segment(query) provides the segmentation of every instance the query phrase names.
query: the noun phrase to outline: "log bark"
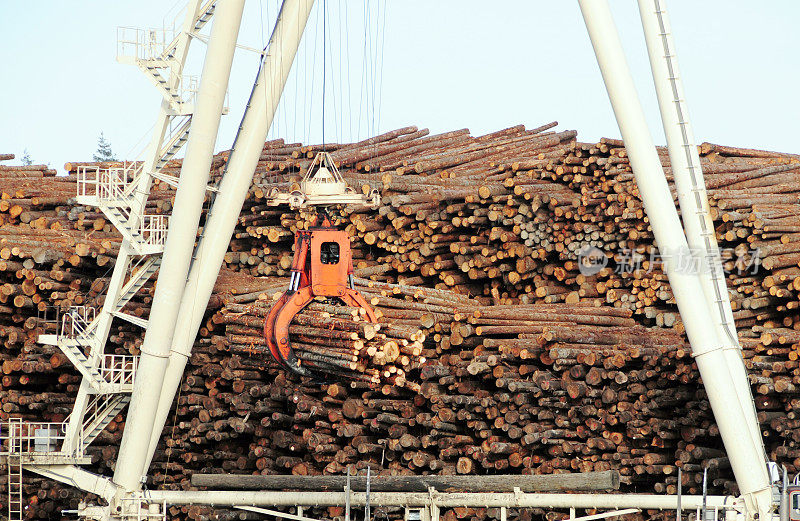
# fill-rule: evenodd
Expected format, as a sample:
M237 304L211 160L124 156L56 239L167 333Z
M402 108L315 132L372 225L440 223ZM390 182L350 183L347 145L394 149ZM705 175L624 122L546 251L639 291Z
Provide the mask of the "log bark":
M425 492L432 488L439 492L473 492L478 493L513 492L516 487L525 492L584 491L601 491L618 490L620 483L618 471L610 471L567 474L537 475L450 476L376 476L370 479L370 491ZM321 491L341 491L345 488L347 480L346 476L306 476L203 474L193 474L191 481L193 486L216 489L276 490ZM350 484L352 491L366 491L367 480L365 476L351 476Z

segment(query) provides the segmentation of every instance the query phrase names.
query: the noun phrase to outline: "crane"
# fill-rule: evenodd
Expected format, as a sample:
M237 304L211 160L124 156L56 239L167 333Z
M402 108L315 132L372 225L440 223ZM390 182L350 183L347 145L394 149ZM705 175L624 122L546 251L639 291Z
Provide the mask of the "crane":
M92 180L98 191L94 199L126 237L122 257L161 251L158 282L141 353L123 383L112 385L104 379L101 364L109 316L101 323L81 312L72 313L80 334L67 339L47 339L63 350L84 376L70 435L60 439L61 448L44 452L28 450L30 428L17 421L2 427L3 452L14 469L13 493L21 493L21 468L68 483L99 496L105 505L83 505L77 514L85 520L153 520L166 518L166 504L203 504L250 507L373 504L424 508L425 519L437 521L440 508L456 506L496 506L502 509L532 507L571 508L707 508L741 520L800 519L800 484L779 488L771 475L735 330L685 100L664 0L637 0L684 221L679 218L627 66L607 0L578 1L676 301L741 494L740 498L630 494L426 493L376 493L228 491L144 491L142 487L219 270L313 4L313 0L284 0L255 82L222 179L216 186L208 186L208 174L245 0L192 0L181 38L163 50L163 56L137 57L138 62L165 96L159 134L138 186L127 185L120 173L104 172ZM349 285L348 241L321 215L319 230L298 234L292 282L265 326L273 356L301 374L306 369L293 362L285 326L311 295L336 296L364 306ZM98 476L78 467L86 462L81 421L91 402L99 419L121 403L106 396L130 393L130 406L114 477ZM184 60L189 39L213 16L214 21L190 123L163 142L169 117L191 113L176 95L177 80L165 80L152 70ZM298 207L358 201L375 205L375 193L366 198L348 192L329 157L323 154L299 191L273 195L273 202ZM178 185L169 227L141 213L151 177ZM185 142L187 151L178 180L158 171L158 165ZM688 273L678 268L680 259L698 254L709 269ZM213 191L214 199L197 246L198 221L206 191ZM136 286L123 285L124 273L115 272L112 285L121 298ZM9 501L9 520L22 518L20 500ZM129 213L120 212L120 198L136 196ZM79 353L81 344L93 348L91 359ZM148 263L145 273L154 273L157 263Z

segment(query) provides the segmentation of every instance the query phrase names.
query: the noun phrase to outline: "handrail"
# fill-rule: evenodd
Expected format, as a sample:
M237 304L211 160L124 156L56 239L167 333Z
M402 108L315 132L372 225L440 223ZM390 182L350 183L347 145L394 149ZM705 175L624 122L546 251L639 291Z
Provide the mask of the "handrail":
M67 422L25 422L18 418L14 418L0 425L0 450L7 453L20 455L29 454L42 454L65 455L83 457L82 433L77 434L81 437L77 450L70 453L63 451L63 443L66 438Z
M166 241L168 216L160 214L147 214L142 217L140 232L143 240L145 244L157 246L163 245Z
M84 337L88 334L87 330L92 321L94 321L96 314L96 308L89 306L72 306L62 317L60 335L70 338L80 337Z
M126 355L104 355L101 360L100 371L105 381L110 384L121 385L132 385L134 382L136 371L138 364L138 356Z
M85 165L80 165L77 169L77 196L98 196L98 188L100 181L100 172L101 168L99 166Z
M88 405L84 414L84 420L82 424L82 429L84 433L100 416L106 413L110 403L118 399L120 395L114 394L105 394L103 395L95 395L95 397Z
M149 28L145 29L127 26L121 26L117 28L117 58L132 58L142 60L163 60L162 56L164 52L176 38L177 33L174 29L160 28Z
M77 166L77 196L95 197L100 201L123 200L127 198L137 171L141 169L141 165L134 162L126 163L121 167L102 168L98 166L88 165Z
M54 306L48 305L43 308L37 308L37 325L43 332L58 333L61 321L61 306Z

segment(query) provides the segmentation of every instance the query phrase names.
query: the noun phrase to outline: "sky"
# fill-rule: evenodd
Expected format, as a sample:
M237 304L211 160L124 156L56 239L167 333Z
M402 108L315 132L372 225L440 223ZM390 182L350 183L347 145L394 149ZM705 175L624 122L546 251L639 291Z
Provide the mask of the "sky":
M468 127L475 136L521 123L531 128L557 119L560 130L575 129L582 142L620 136L576 1L512 0L323 0L315 6L269 137L296 141L321 143L324 127L325 141L353 141L410 124L430 129L431 134ZM65 161L90 161L102 131L119 159L137 159L147 142L162 97L135 66L116 62L117 26L168 27L186 0L81 0L0 0L0 153L16 153L15 165L26 149L34 163L46 163L61 170ZM696 141L800 153L800 33L795 26L800 17L800 1L755 2L742 0L670 0L668 7ZM637 6L632 0L610 0L637 88L656 143L664 142ZM223 117L216 150L230 148L258 67L258 54L241 48L236 56L229 86L229 114ZM238 43L260 49L268 42L279 0L247 0ZM206 46L195 39L186 70L199 75ZM325 65L325 121L322 117L323 56Z

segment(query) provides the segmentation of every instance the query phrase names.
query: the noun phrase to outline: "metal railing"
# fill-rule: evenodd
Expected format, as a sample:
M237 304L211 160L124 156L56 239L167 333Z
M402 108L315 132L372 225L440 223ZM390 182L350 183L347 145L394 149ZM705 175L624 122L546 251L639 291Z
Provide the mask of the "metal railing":
M60 320L61 312L61 308L58 306L52 306L48 305L43 308L37 308L37 321L40 323L58 323Z
M99 369L100 372L106 382L113 385L133 385L138 364L138 356L126 355L111 355L107 354L102 357Z
M199 88L199 80L197 76L191 75L183 75L181 79L180 83L177 89L177 93L181 103L194 105Z
M88 306L73 306L62 316L60 336L64 336L68 338L83 338L88 336L88 331L90 324L94 321L96 314L96 308Z
M144 244L156 246L160 246L164 245L167 236L168 220L168 216L159 214L149 214L143 216L141 224L140 233Z
M66 436L67 423L39 422L25 422L18 419L13 419L0 425L0 452L7 454L25 455L30 454L68 455L61 450ZM83 457L83 444L78 444L78 449L69 456Z
M58 329L61 321L61 308L58 306L49 306L49 305L42 308L37 308L37 325L42 328L43 331L50 332L56 334L58 333Z
M101 200L107 201L125 199L130 183L127 174L126 168L108 168L110 169L101 170L99 174L100 175L99 182L97 186L97 197Z
M99 395L95 395L87 406L86 410L84 414L84 419L82 424L84 432L85 431L96 422L103 419L107 415L109 410L113 409L113 403L119 399L119 395L111 394L103 394Z
M144 165L143 161L124 161L122 167L116 170L122 170L118 174L123 178L126 185L124 191L124 197L131 197L138 184L139 178L143 170Z
M78 166L77 196L95 197L98 203L111 202L119 203L132 201L133 192L138 185L137 180L143 169L143 164L139 162L125 162L122 167L110 168L102 168L95 166ZM154 246L162 246L166 239L168 216L159 214L150 214L141 216L138 225L131 218L131 210L124 205L115 204L117 218L121 221L118 225L122 225L130 231L140 236L142 244Z
M132 259L128 267L128 281L124 284L127 286L133 278L140 278L143 273L143 271L140 273L141 270L145 270L152 265L152 259L146 256L142 256L140 257Z
M120 405L124 406L127 402L124 396L119 394L101 394L93 396L86 408L81 427L81 439L85 446L90 445L100 432L106 427L121 408Z
M184 116L179 119L171 118L168 129L164 139L162 140L161 147L159 151L159 163L163 161L165 163L174 157L183 144L178 142L185 141L190 125L192 119L188 116Z
M140 28L123 26L117 28L117 59L131 58L141 60L158 60L163 59L166 50L171 47L178 33L174 28Z
M125 200L129 198L136 184L135 180L141 172L142 166L141 162L124 162L122 167L104 168L91 165L79 166L77 170L77 196L95 197L100 201L116 201Z
M77 171L77 196L92 196L96 197L98 193L98 188L100 180L100 172L101 168L97 166L78 166Z
M180 103L186 105L194 106L199 89L199 78L194 75L183 75L179 85L177 88L177 95ZM223 113L227 113L229 110L229 92L226 90L223 106Z

